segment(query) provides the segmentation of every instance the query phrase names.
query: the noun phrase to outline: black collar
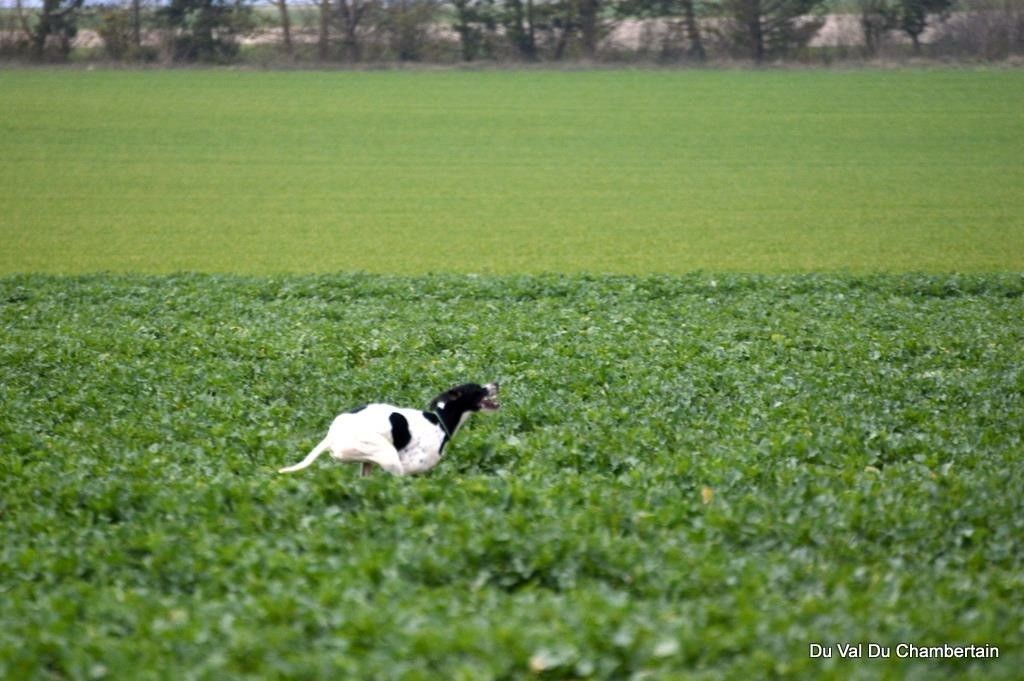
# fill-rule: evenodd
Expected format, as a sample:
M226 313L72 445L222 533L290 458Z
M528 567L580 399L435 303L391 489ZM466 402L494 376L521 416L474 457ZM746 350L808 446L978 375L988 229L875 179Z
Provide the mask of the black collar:
M444 421L444 416L435 409L431 411L438 418L438 423L445 434L450 441L452 439L452 435Z

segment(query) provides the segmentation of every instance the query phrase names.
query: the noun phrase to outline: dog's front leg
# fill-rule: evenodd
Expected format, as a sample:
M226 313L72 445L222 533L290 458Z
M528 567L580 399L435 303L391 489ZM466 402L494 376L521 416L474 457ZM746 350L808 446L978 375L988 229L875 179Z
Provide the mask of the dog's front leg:
M361 467L361 476L364 477L369 476L373 471L373 465L369 462L362 462Z

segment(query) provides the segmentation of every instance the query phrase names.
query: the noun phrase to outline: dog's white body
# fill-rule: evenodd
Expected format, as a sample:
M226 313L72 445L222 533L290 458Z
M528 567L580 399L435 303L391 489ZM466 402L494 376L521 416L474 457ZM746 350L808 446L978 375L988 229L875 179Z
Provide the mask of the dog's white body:
M323 452L330 452L332 457L342 462L362 462L364 474L369 472L369 464L375 464L393 475L406 475L423 473L438 465L446 443L476 410L492 411L498 408L496 398L498 391L497 382L483 386L465 383L435 397L426 411L376 403L336 416L325 437L300 463L280 469L280 473L289 473L309 467Z
M422 473L439 463L445 433L440 426L425 419L422 411L378 403L368 405L357 412L341 414L334 419L325 437L301 463L279 470L283 473L295 471L307 467L322 453L329 451L332 457L340 461L353 462L370 462L395 475L404 475ZM397 413L406 418L409 426L410 439L400 452L394 447L391 417Z

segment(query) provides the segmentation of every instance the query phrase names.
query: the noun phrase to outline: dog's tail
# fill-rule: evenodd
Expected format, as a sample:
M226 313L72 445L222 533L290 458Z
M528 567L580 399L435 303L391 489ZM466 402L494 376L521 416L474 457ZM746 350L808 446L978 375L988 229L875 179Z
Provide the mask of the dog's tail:
M317 445L310 452L302 461L294 465L279 469L278 473L288 473L297 471L308 467L323 453L329 449L327 444L328 440L325 439Z

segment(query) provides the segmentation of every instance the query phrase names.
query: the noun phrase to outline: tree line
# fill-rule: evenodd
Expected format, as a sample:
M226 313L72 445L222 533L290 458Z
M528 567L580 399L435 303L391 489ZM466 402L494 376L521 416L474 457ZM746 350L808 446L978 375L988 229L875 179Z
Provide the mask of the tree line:
M123 0L97 5L78 0L12 0L0 10L0 57L51 62L79 57L130 62L225 63L258 59L287 62L526 62L576 60L613 61L641 57L662 62L702 62L711 59L743 59L757 63L806 57L830 13L847 17L848 34L830 48L817 48L825 56L872 58L895 44L906 54L922 54L925 32L937 34L928 47L955 56L1000 59L1024 53L1024 0L825 0L305 0L301 4L293 0L175 0Z

